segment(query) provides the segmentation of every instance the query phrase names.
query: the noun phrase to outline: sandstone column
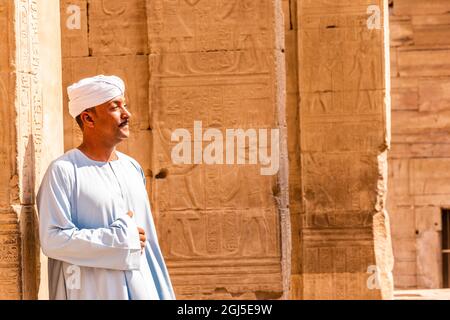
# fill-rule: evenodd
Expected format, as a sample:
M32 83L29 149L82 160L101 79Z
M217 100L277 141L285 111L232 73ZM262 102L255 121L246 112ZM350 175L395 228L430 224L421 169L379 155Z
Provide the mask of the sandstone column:
M302 200L300 212L296 213L293 233L299 244L299 249L293 258L292 299L372 299L392 297L392 258L388 217L385 206L387 170L387 149L389 145L389 60L387 0L303 0L298 2L298 61L300 112L301 194L296 195Z
M0 5L0 24L2 31L0 45L0 100L2 105L0 113L0 136L2 140L0 146L2 184L0 186L0 254L2 258L0 264L0 299L36 299L38 294L39 280L39 251L35 202L35 194L43 173L51 160L62 152L62 121L60 88L61 84L60 65L60 52L59 33L54 31L59 29L58 2L53 0L51 6L45 0L17 0L13 1L1 0Z
M178 298L212 299L223 298L247 299L288 298L290 236L287 200L288 191L285 104L285 84L283 22L280 0L235 0L219 1L187 0L173 1L147 0L147 7L150 53L150 106L153 137L152 170L154 175L152 201L162 247ZM201 142L201 134L194 137L194 121L201 122L203 130L216 128L216 133L225 137L227 129L256 129L280 129L279 171L272 176L260 175L261 165L249 164L249 157L245 157L246 164L207 164L201 160L202 152L211 142ZM192 159L200 153L200 160L187 164L174 164L171 152L176 143L171 141L171 133L180 128L187 129L195 141L192 145Z

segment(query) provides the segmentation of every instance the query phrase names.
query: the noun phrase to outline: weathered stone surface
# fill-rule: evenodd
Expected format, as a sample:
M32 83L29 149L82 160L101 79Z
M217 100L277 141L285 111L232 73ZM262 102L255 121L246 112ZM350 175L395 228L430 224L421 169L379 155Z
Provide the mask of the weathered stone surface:
M450 45L450 14L446 13L448 14L443 15L413 16L412 20L414 31L414 43L418 45L428 45L433 47L443 45Z
M431 134L439 130L443 133L448 126L448 122L450 117L450 110L441 110L434 112L403 111L393 111L392 114L392 131L394 135L399 134L412 136L414 134ZM430 142L434 140L429 138L428 138ZM426 136L421 136L423 140Z
M0 172L0 178L7 183L0 184L0 208L7 209L10 203L10 199L11 187L9 183L12 176L12 159L11 154L13 151L13 138L11 130L3 130L0 136L0 164L3 169ZM10 57L12 53L9 41L8 33L2 32L0 35L0 48L1 52L0 57L0 103L5 106L10 106L14 98L14 79L10 74ZM8 30L11 24L10 19L13 14L13 8L9 5L7 1L0 1L0 26L2 30ZM0 119L1 123L7 123L12 116L12 108L4 107L0 109Z
M413 34L413 28L412 23L410 18L408 16L407 18L403 17L398 18L394 16L394 17L390 19L390 23L389 28L391 42L390 43L392 47L407 45L410 45L414 43Z
M397 290L394 292L395 296L394 295L394 300L445 300L450 300L450 289L423 289L405 290Z
M419 82L418 78L410 78L396 77L392 78L391 85L391 92L392 110L396 111L399 110L418 110L419 106L419 92L418 85L419 87ZM391 58L394 54L397 58L397 52L395 48L392 48L391 53ZM398 76L397 72L397 64L391 66L391 68L395 69L395 76Z
M6 212L2 210L0 213L0 255L2 259L0 263L0 299L21 299L23 294L21 280L22 282L21 257L21 250L20 231L16 214L12 212Z
M425 154L432 158L450 158L450 144L445 143L443 144L438 143L424 142L425 143L413 144L414 143L409 144L403 143L393 144L390 154L390 159L398 159L411 157L412 158L422 157Z
M386 67L389 63L386 47L387 41L385 24L381 21L381 29L368 30L367 25L367 9L370 4L379 5L382 20L386 18L387 2L351 1L332 2L328 1L303 1L298 3L299 38L298 61L299 75L301 156L302 174L302 194L304 210L299 228L292 233L300 232L301 254L292 262L302 265L291 270L301 270L293 276L293 297L311 299L335 298L371 299L392 297L392 255L390 248L389 223L384 202L387 174L386 151L388 140L386 93ZM376 265L379 269L379 286L375 289L368 284L368 270Z
M421 288L442 288L442 260L441 237L441 210L437 207L432 208L428 207L422 207L415 210L416 237L417 257L417 286Z
M60 60L59 8L58 1L49 7L47 1L39 0L19 0L15 1L0 1L0 22L7 32L2 32L2 37L6 35L0 44L1 59L0 88L0 100L3 106L0 116L2 142L1 147L1 175L4 182L0 190L0 254L1 258L0 271L0 299L34 299L38 298L39 278L39 249L37 235L37 219L34 207L36 190L44 171L55 155L59 155L62 150L62 144L55 141L48 143L55 135L62 132L60 81L61 77ZM47 121L55 123L52 127L43 128ZM43 145L47 145L44 154Z
M88 12L87 14L88 4L87 0L60 0L60 12L62 39L61 43L62 47L63 57L68 57L89 56L88 29Z
M448 132L450 91L449 79L450 73L450 59L448 34L450 21L448 13L450 2L442 0L424 1L394 0L391 15L391 54L395 56L392 68L392 149L389 156L391 169L388 198L389 209L392 217L392 232L394 252L396 263L394 270L395 284L397 288L437 288L442 285L441 254L440 250L439 233L434 223L440 224L441 209L449 206L450 184L448 177L448 162L450 155L450 140Z
M410 194L409 187L409 176L410 168L409 170L410 162L408 159L392 159L389 164L389 173L388 188L389 192L391 192L395 195L400 195L406 196Z
M413 195L447 194L450 194L450 159L435 159L429 158L427 159L414 159L410 161L410 190Z
M422 112L437 112L443 110L450 110L450 78L445 79L425 80L419 82L419 110Z
M89 10L88 21L89 19L89 47L93 56L102 55L127 55L144 54L148 52L147 37L146 4L146 0L117 0L113 1L103 0L88 0Z
M222 131L229 128L279 128L282 139L286 137L284 82L284 61L282 32L281 1L230 1L215 7L212 2L176 2L148 1L148 22L150 41L150 105L153 131L152 170L155 174L167 170L167 177L153 180L153 211L157 218L163 250L178 298L207 298L276 299L287 297L290 272L287 249L289 248L287 197L287 145L281 144L280 171L276 176L261 176L258 165L173 165L170 151L173 145L170 136L174 129L185 128L192 131L194 121L201 121L204 128L216 128Z
M446 48L434 49L434 50L422 48L407 48L398 50L398 68L400 76L404 77L425 76L431 77L450 76L450 49Z
M448 13L450 9L450 3L446 0L429 0L425 1L421 0L394 0L394 11L393 11L395 15L420 15L441 14Z

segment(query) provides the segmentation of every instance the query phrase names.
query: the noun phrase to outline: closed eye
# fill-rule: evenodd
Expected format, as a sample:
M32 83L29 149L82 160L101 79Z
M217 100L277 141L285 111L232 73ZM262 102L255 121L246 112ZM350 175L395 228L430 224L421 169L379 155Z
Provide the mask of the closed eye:
M120 103L114 103L112 106L111 110L117 110L119 108L128 109L128 105L127 104L123 104L121 107Z

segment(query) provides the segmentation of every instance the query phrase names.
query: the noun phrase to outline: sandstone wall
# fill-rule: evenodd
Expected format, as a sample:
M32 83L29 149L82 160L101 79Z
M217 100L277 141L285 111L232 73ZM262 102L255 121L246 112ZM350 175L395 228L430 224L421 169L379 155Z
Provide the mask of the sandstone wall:
M150 101L154 142L153 151L153 173L167 172L167 176L153 181L154 191L152 196L163 249L179 298L226 299L270 299L287 298L288 292L290 239L287 200L287 152L286 148L284 47L281 1L270 0L254 1L229 0L225 1L178 1L166 2L148 0L148 21L150 44ZM192 135L194 121L201 121L204 129L214 128L225 137L225 129L280 129L279 171L272 176L261 176L259 165L215 164L174 165L171 159L171 132L177 128L187 128Z
M441 209L450 207L450 137L449 133L450 79L450 0L392 0L390 12L391 28L392 117L392 150L389 156L389 193L388 202L392 220L392 232L395 262L395 285L399 288L442 288Z
M39 252L35 203L35 194L43 174L50 161L62 152L62 143L54 141L54 137L62 134L62 121L60 88L61 84L60 51L59 32L53 30L59 30L59 1L52 1L53 6L48 6L48 0L17 0L13 1L1 0L0 5L0 23L2 31L0 45L0 101L1 105L0 122L0 136L2 140L0 144L1 174L3 182L0 187L0 299L36 299L38 295L39 279ZM49 29L54 33L48 37Z

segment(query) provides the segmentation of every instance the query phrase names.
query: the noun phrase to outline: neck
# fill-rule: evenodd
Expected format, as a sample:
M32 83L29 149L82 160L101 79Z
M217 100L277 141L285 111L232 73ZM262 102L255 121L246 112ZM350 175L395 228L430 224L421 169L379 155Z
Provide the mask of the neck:
M97 142L87 140L83 140L83 143L77 148L81 151L91 159L95 161L108 162L113 161L117 159L116 150L116 146L109 146L103 145Z

